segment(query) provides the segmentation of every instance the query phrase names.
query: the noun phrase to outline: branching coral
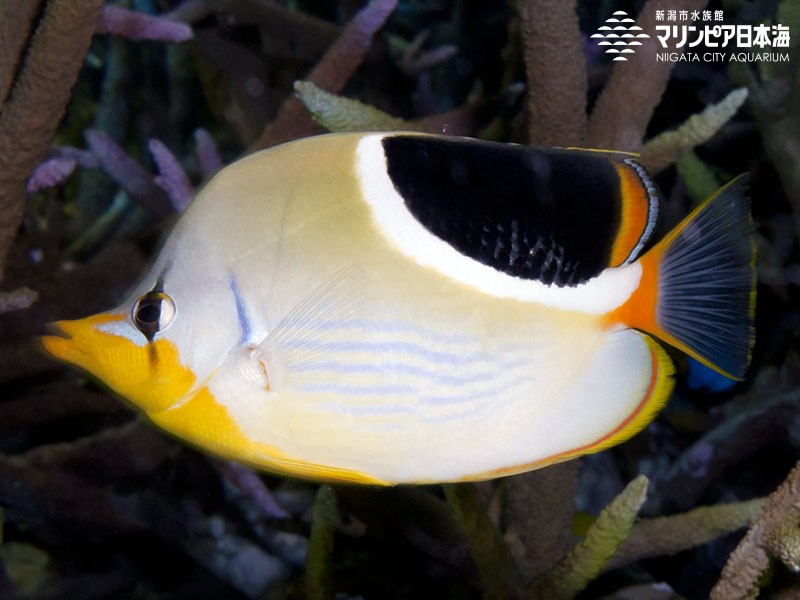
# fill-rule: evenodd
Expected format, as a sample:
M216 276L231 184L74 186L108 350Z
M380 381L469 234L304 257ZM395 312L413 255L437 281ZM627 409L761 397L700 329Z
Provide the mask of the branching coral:
M348 25L337 40L327 51L308 76L308 80L322 89L334 93L339 92L361 63L375 33L380 28L396 6L397 0L372 0ZM252 146L250 150L268 147L279 143L307 135L315 131L303 106L295 97L289 97L281 107L275 119Z
M794 389L783 392L776 390L766 399L759 392L762 388L756 387L749 396L749 402L743 403L726 418L689 446L655 482L658 502L665 505L684 509L694 505L707 491L709 484L719 478L724 471L741 462L758 450L760 446L769 442L771 438L770 434L779 432L783 426L791 426L790 415L794 414L800 401L800 390Z
M393 117L371 106L327 92L309 81L297 81L294 87L296 94L308 111L318 123L330 131L379 131L402 130L417 130L418 126L405 120Z
M543 146L585 146L587 129L586 109L588 85L586 67L579 27L576 2L572 1L552 3L545 0L517 0L521 21L522 36L525 48L525 62L529 87L527 98L530 143Z
M331 130L406 129L558 145L581 144L642 152L642 162L660 172L668 212L683 213L675 200L684 194L704 197L735 170L755 164L755 188L772 190L753 199L760 220L781 193L749 137L746 152L718 150L732 135L753 136L757 126L791 201L796 194L797 70L789 64L738 71L736 85L745 85L755 120L739 109L745 95L727 80L706 86L696 74L672 73L673 63L652 61L652 44L625 64L600 64L581 38L578 20L605 18L594 5L518 0L516 15L500 3L454 3L453 7L410 2L339 3L338 23L274 3L254 0L191 0L177 3L166 20L95 2L79 27L85 49L93 31L87 20L99 16L98 29L128 36L101 40L88 69L97 88L81 87L67 125L47 155L52 133L11 134L28 113L15 103L30 93L21 83L45 44L38 39L58 1L6 2L1 10L16 17L0 20L0 124L13 119L15 128L0 131L0 162L17 160L10 151L25 143L25 171L47 157L27 183L33 196L25 229L9 260L8 285L19 290L0 296L0 441L0 496L9 539L0 540L0 560L6 563L19 531L57 558L60 544L100 546L99 554L144 540L149 553L166 546L181 557L169 593L124 556L101 577L113 597L135 588L139 593L261 597L288 579L295 582L275 592L290 597L379 596L389 581L402 581L396 592L429 596L565 598L617 586L614 597L679 598L648 566L666 554L676 563L723 546L690 549L755 522L723 574L715 594L754 594L766 565L780 560L790 569L797 567L797 470L769 500L734 501L768 493L784 475L785 461L761 462L761 455L797 450L797 368L787 358L797 311L792 308L757 350L756 378L725 395L700 398L678 386L678 409L607 460L614 472L603 479L620 482L646 471L651 482L642 519L637 517L647 487L640 477L601 512L622 485L590 503L598 517L582 538L572 529L576 497L586 493L575 461L498 482L431 488L380 490L316 487L266 478L240 466L204 459L165 440L83 379L64 375L37 353L28 339L48 321L111 307L144 265L136 245L110 246L107 240L134 237L143 248L162 232L158 225L187 204L195 185L242 152L320 130L311 119ZM478 63L470 53L475 38L458 37L471 10L481 37L496 18L510 34L491 53L505 58L501 73L471 73L458 93L451 81ZM788 211L777 211L762 231L761 245L796 269L796 247L774 234L786 226ZM661 104L668 81L703 91L678 109ZM161 55L153 43L142 49L148 60L133 60L140 48L129 37L176 41L192 34L192 42ZM796 293L788 267L769 301L785 308ZM58 64L62 101L81 57ZM799 13L791 0L783 0L777 19L794 27ZM652 30L657 2L650 1L639 15L638 24ZM670 10L703 10L703 0L676 0ZM374 43L375 35L391 15L389 43ZM763 361L784 362L778 377L768 377ZM763 471L770 472L755 493L748 485ZM529 92L521 102L517 93L524 72ZM159 81L168 82L170 99L158 98ZM15 587L0 571L0 594ZM704 568L714 579L724 559L715 555L716 566ZM676 127L645 142L646 132ZM381 76L402 80L380 87ZM450 10L440 27L434 20ZM152 126L170 121L172 130Z
M43 16L31 39L30 47L22 60L23 37L19 35L4 37L2 53L7 58L0 67L0 84L7 88L17 64L22 64L0 112L0 225L0 267L4 261L21 220L25 203L26 183L34 168L44 157L65 109L67 102L100 16L100 10L104 0L83 0L72 2L49 0L45 6ZM16 15L22 13L25 17L20 24L23 32L35 13L35 3L29 3L33 10L20 10L21 3L3 3L0 19L5 30L16 21Z
M669 556L706 543L738 529L750 525L763 504L763 499L755 499L744 502L701 507L677 515L641 520L635 525L614 555L604 567L609 570L630 564L636 561L657 556Z
M725 123L729 121L744 103L747 97L747 89L740 88L729 93L722 101L707 108L701 113L693 115L685 123L675 130L662 133L646 143L641 152L641 162L652 173L657 173L675 162L681 154L707 141L717 133Z
M800 149L797 141L800 136L800 75L796 66L800 58L800 46L794 41L788 50L789 60L775 65L763 65L758 72L746 65L738 65L735 74L749 87L751 105L756 119L764 133L763 139L766 151L770 156L784 186L788 200L792 204L797 234L800 237ZM780 4L778 20L792 31L800 31L800 6L790 0L783 0Z
M104 5L96 33L110 33L120 35L133 40L154 40L172 42L184 42L194 37L191 28L185 23L132 11L115 5Z
M41 7L41 0L17 0L4 3L2 9L0 23L0 66L0 105L4 104L11 89L14 79L23 57L23 51L25 46L35 18Z
M603 510L587 533L583 541L577 545L547 572L533 581L529 590L531 598L571 599L586 587L588 583L594 580L617 549L628 536L646 496L648 481L646 477L640 476L629 484L617 498Z
M468 540L470 549L481 579L483 589L487 596L498 600L516 598L521 587L522 580L509 550L497 529L488 517L481 501L480 496L475 486L470 484L453 484L445 486L445 493L449 504L454 513L456 521L460 524Z
M395 130L420 131L430 133L445 133L449 135L469 135L476 132L480 103L468 104L443 113L410 121L394 117L372 106L327 92L307 81L297 81L294 86L296 94L315 121L330 131L384 131Z
M106 172L125 189L128 193L156 216L163 217L170 213L170 203L165 192L156 185L151 174L131 157L117 144L101 131L90 129L85 132L87 144Z
M589 124L589 143L590 147L635 151L640 148L653 113L662 97L674 64L668 61L655 63L652 59L656 41L652 36L649 40L643 40L643 49L627 61L616 64L593 109ZM646 31L655 31L656 9L661 6L660 0L649 0L642 9L636 24ZM670 9L690 11L704 9L709 0L677 0L670 5Z
M182 212L190 203L194 193L194 188L178 160L161 141L153 139L149 142L148 147L157 164L160 175L154 178L155 183L165 191L169 197L172 205L176 211Z
M336 497L330 486L324 485L319 488L315 502L313 520L313 526L310 538L308 557L306 561L305 589L306 597L313 600L324 600L333 596L332 571L332 554L335 532L339 522L339 518Z
M564 556L574 542L572 531L572 522L575 510L573 501L578 488L579 462L572 461L522 475L507 482L505 493L506 501L503 515L506 525L504 536L527 579L541 575L551 568L557 560Z
M778 558L793 571L800 572L800 544L798 544L798 531L800 531L800 463L798 463L781 486L766 500L754 524L731 556L711 594L711 600L734 600L754 598L758 596L759 580L769 566L771 557Z

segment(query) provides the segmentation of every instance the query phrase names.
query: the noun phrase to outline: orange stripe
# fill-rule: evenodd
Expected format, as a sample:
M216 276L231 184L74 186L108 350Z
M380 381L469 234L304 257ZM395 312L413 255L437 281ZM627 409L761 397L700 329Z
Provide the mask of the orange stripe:
M605 326L610 327L618 325L641 330L663 339L666 334L657 323L656 312L659 288L659 264L665 247L662 242L656 246L638 260L642 270L641 278L638 287L622 305L605 315L603 319Z
M623 326L640 330L652 335L664 342L685 353L711 369L733 379L737 378L722 370L679 339L658 325L657 314L660 280L660 266L663 255L689 224L693 222L697 215L715 196L697 207L651 249L636 261L641 265L642 273L639 285L624 304L603 316L602 322L606 327Z
M638 243L647 226L650 207L650 199L638 173L633 169L623 163L614 162L613 165L617 172L620 180L621 204L621 219L619 228L611 251L610 266L615 267L624 263Z

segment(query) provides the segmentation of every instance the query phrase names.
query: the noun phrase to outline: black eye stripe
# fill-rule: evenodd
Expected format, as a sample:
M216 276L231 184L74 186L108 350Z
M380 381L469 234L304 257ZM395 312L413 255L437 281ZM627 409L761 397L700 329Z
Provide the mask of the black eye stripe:
M171 297L162 291L153 290L144 294L137 300L132 309L131 316L136 327L151 341L158 332L166 328L174 318L176 310L174 302Z

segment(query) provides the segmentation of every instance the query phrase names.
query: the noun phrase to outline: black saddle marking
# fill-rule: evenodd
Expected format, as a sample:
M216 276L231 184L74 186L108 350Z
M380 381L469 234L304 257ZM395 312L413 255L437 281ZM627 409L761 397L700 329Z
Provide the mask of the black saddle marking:
M454 138L401 135L390 136L383 139L389 177L411 213L427 230L470 258L512 276L563 286L576 285L595 276L608 266L613 244L619 229L622 202L619 178L609 154L588 151L538 148Z

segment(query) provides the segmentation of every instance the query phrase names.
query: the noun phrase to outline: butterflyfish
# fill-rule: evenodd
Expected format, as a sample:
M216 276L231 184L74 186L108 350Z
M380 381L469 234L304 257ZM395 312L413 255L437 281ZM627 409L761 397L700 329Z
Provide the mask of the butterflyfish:
M675 367L664 345L673 347L730 378L743 378L753 342L754 256L746 181L738 177L705 202L656 243L651 240L659 213L660 191L634 155L600 150L552 149L410 133L339 133L306 138L250 155L220 171L197 195L166 240L150 272L120 307L84 319L58 322L42 343L48 353L89 373L142 410L157 426L210 453L272 472L325 481L389 484L478 480L517 473L605 449L634 435L651 421L673 392Z

